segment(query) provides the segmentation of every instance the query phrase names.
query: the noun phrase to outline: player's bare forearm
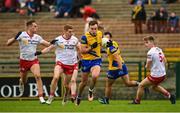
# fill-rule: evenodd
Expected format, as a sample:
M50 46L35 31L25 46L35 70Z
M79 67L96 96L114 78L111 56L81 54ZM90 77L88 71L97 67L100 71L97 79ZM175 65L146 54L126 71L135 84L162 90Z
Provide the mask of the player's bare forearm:
M47 53L52 49L54 48L54 45L50 45L49 47L45 48L41 51L43 55L44 54Z
M16 38L12 38L8 40L6 44L8 46L12 45L16 40L14 39Z
M48 47L49 45L50 47L50 42L44 40L41 44L44 46Z

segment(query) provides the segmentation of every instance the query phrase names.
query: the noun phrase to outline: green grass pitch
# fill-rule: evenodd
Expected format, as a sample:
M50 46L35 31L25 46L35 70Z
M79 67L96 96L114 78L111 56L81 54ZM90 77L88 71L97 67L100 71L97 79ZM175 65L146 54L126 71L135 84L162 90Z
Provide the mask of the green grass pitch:
M169 100L143 100L140 105L132 105L127 103L132 102L129 100L111 100L109 105L104 105L100 104L97 100L92 101L94 102L88 102L90 101L83 100L79 106L77 106L69 101L68 102L68 103L63 106L61 103L61 100L56 100L50 105L44 104L40 104L38 100L0 100L0 112L180 112L180 101L177 101L175 105L170 104Z

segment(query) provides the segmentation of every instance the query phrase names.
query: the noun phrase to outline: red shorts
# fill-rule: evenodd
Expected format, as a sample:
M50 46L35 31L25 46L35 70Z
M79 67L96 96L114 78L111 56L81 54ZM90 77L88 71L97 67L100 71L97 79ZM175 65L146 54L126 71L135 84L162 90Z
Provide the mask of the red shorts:
M66 65L62 63L59 61L58 62L57 60L56 65L62 66L60 67L62 68L64 73L67 75L72 75L74 70L78 70L78 64L77 63L73 65Z
M32 65L37 64L39 64L39 60L37 59L31 61L25 60L20 59L20 72L25 72L29 71L32 66Z
M149 76L147 77L149 81L150 81L154 84L157 85L161 83L163 80L164 82L165 76L159 77L155 77Z

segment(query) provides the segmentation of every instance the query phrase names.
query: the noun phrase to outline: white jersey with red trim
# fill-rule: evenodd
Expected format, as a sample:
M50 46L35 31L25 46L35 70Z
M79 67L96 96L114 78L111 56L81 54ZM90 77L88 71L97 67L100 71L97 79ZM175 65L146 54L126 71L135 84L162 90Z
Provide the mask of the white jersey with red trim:
M77 63L77 48L76 48L78 43L79 43L78 39L74 36L71 36L71 38L67 40L62 37L64 36L59 36L56 38L54 39L58 41L55 42L56 50L55 49L56 58L56 62L59 61L66 65L75 65L73 64Z
M166 75L165 64L164 59L165 57L163 52L162 49L161 49L157 47L153 47L148 51L147 55L147 59L151 61L152 61L151 68L151 76L156 77L161 77L165 75Z
M27 32L23 31L25 32L19 32L16 41L17 39L19 43L20 53L20 59L31 61L38 58L37 57L37 56L34 55L36 51L37 47L38 44L42 43L43 39L42 37L36 34L33 35L33 37L30 37Z

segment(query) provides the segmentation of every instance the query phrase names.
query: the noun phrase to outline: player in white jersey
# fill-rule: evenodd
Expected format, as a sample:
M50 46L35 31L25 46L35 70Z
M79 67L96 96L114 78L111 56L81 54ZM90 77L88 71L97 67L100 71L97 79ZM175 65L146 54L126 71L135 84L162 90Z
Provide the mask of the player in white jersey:
M76 94L76 81L78 69L78 59L77 59L79 51L79 43L78 39L74 36L73 35L73 27L70 25L65 25L64 27L64 31L63 35L59 36L52 41L50 46L44 49L40 52L35 53L38 55L49 52L51 49L56 48L55 52L56 56L56 65L54 69L54 75L51 83L50 94L50 95L47 101L46 102L47 104L51 104L52 101L54 96L54 93L56 89L58 80L59 80L59 77L61 77L63 73L65 74L63 83L65 88L65 91L62 103L63 105L66 103L68 94L70 90L70 86L71 88L71 94L75 100Z
M150 68L150 75L147 77L139 84L135 100L133 100L132 104L140 104L141 98L143 95L144 88L147 87L152 86L152 89L156 91L161 93L167 97L168 97L171 102L171 104L175 104L176 102L175 97L174 95L169 93L166 89L159 85L165 78L166 73L165 66L166 60L165 56L163 52L160 48L155 46L154 39L154 37L152 36L148 36L144 38L144 42L145 46L149 48L150 49L147 54L147 59L146 63L145 68Z
M34 53L36 52L37 46L37 45L41 44L45 46L49 46L50 44L50 43L46 41L40 36L36 34L38 28L37 23L33 20L26 22L27 30L23 32L19 32L16 36L15 38L12 38L7 41L7 45L9 46L13 44L13 43L17 41L19 42L20 52L20 81L19 79L20 85L20 92L23 93L24 91L24 85L27 81L27 74L29 70L32 72L35 77L36 83L37 83L38 91L39 98L41 103L45 103L45 101L43 97L43 84L41 79L40 70L39 62L37 57Z

